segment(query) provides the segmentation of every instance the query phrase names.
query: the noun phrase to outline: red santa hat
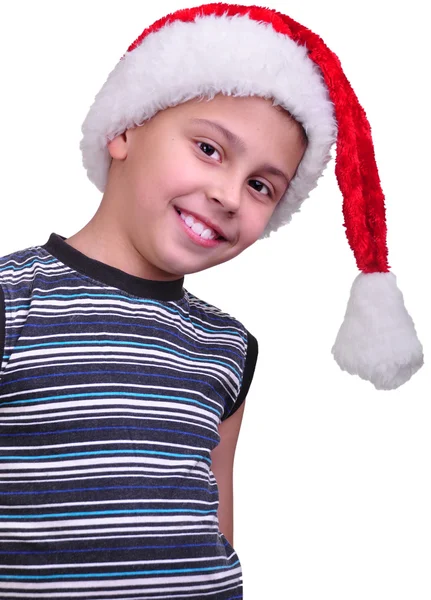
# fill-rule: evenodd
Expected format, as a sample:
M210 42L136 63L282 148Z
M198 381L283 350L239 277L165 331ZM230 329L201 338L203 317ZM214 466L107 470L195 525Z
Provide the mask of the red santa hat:
M263 236L267 236L289 221L316 185L330 158L330 147L336 142L336 175L343 198L343 211L347 238L361 272L353 284L345 318L332 349L336 361L342 369L372 382L377 389L394 389L406 382L423 365L423 352L414 327L387 261L386 230L384 198L376 165L370 127L364 111L342 69L339 59L316 34L287 16L268 8L219 3L214 3L177 11L155 22L134 41L109 76L96 98L83 124L81 147L84 165L91 181L103 192L105 188L111 159L107 148L108 141L130 128L141 124L159 111L198 97L213 97L219 93L235 96L257 96L272 100L287 110L304 128L308 141L307 149L288 190L277 206Z

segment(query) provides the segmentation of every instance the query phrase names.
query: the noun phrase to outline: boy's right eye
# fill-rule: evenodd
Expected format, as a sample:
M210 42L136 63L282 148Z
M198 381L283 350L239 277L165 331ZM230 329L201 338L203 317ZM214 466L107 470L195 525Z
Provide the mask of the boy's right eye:
M202 151L202 152L206 154L207 156L212 157L214 152L218 153L220 157L220 153L210 144L206 142L198 142L198 145Z

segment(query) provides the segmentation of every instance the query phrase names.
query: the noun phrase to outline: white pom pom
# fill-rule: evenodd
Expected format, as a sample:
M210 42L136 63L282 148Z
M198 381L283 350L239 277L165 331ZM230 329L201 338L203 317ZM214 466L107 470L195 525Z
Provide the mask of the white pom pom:
M415 372L423 365L423 350L415 330L414 324L405 307L402 293L397 287L395 274L390 273L361 273L354 281L344 320L332 349L335 360L342 369L372 382L377 389L395 389L410 379Z

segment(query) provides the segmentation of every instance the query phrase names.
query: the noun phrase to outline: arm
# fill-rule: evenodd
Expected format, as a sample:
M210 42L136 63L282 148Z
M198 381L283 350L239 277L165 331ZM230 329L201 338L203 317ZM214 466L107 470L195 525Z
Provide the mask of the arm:
M219 492L219 504L218 517L220 530L233 547L233 471L234 457L245 406L245 400L252 381L256 365L258 353L258 344L256 338L247 330L247 348L242 381L240 390L233 407L226 411L227 417L223 416L218 428L221 442L211 451L212 471L217 481Z
M218 515L220 530L228 540L233 547L233 475L234 457L245 406L245 400L240 407L228 418L220 423L218 427L220 438L220 443L211 451L212 467L212 471L217 481L219 492L219 506Z

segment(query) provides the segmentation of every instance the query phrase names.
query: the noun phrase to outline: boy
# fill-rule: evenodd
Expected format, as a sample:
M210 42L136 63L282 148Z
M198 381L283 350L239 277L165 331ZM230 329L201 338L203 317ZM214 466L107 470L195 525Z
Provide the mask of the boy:
M83 154L90 178L105 192L96 216L79 232L67 240L53 234L47 244L5 257L0 268L5 320L2 372L2 435L10 447L2 482L10 506L4 516L8 525L8 572L0 574L1 590L19 593L21 597L54 597L59 587L63 597L95 598L204 597L224 599L242 597L241 566L233 548L232 470L235 447L257 356L257 341L239 322L183 290L183 276L232 259L265 234L287 221L315 184L328 159L336 131L333 108L319 74L304 51L289 35L297 24L271 11L222 5L210 5L171 16L172 26L163 19L137 41L99 94L84 125ZM353 204L349 173L341 183L353 224L347 215L349 237L365 276L358 285L388 290L391 302L399 296L386 266L381 201L371 159L367 175L372 184L371 208ZM403 306L396 306L411 347L399 364L405 337L398 344L396 360L368 358L356 367L348 345L344 367L369 377L378 387L394 387L407 380L421 364L421 349ZM346 133L342 118L338 117L341 168L356 148L358 155L370 140L361 114L355 116L360 121L358 149ZM356 110L355 99L328 50L329 73ZM247 36L272 52L269 64L248 59ZM297 26L312 53L325 50L308 32ZM217 56L209 41L223 37L226 56ZM348 339L359 325L353 310L346 325ZM289 84L303 70L305 83ZM375 225L376 234L368 241L366 232ZM361 227L364 213L368 218L365 234ZM359 234L362 248L354 247ZM234 56L241 70L235 72ZM244 72L248 60L253 66Z

